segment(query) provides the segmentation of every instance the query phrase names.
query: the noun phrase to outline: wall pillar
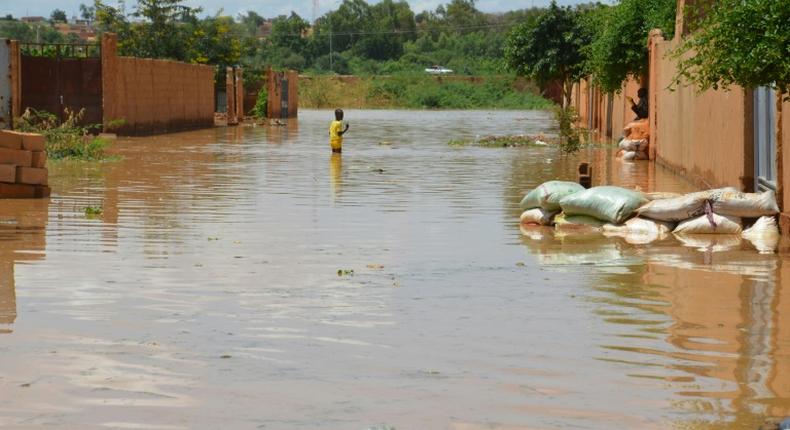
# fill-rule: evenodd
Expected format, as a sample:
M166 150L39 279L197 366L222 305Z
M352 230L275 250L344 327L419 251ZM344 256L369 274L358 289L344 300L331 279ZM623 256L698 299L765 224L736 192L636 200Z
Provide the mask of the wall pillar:
M244 113L244 107L243 103L244 99L243 72L241 68L237 67L234 70L234 87L235 111L237 123L243 121Z
M656 160L657 149L660 144L660 138L658 130L658 122L660 113L658 109L658 94L661 89L658 88L659 77L658 76L658 64L659 60L656 48L656 44L664 41L663 33L659 29L654 29L649 33L648 44L648 56L649 62L647 82L649 83L648 87L648 123L650 132L649 159Z
M103 33L101 40L102 102L102 110L103 132L110 132L110 123L114 120L120 119L119 111L120 113L119 105L121 96L118 91L118 74L117 35L113 33Z
M235 75L233 67L226 67L226 116L228 125L238 125L238 119L236 109L237 105L236 101L235 80Z

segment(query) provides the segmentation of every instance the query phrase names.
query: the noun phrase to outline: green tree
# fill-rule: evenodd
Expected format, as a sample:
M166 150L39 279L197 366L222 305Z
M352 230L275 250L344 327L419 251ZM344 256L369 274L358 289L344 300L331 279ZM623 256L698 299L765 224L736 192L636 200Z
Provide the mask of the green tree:
M583 23L592 36L592 42L583 49L588 61L587 67L595 82L604 92L615 92L620 90L623 81L629 76L642 76L647 73L648 59L647 43L649 32L656 28L661 29L667 38L672 38L674 31L676 0L621 0L613 7L599 6L584 13Z
M589 41L580 22L578 10L559 6L553 0L549 7L534 23L528 22L516 27L508 36L505 46L505 59L508 67L519 75L525 76L533 79L542 87L553 81L561 81L563 88L563 106L570 106L571 92L573 83L585 75L585 58L582 53L582 49Z
M776 155L778 185L777 194L780 206L783 210L783 133L782 114L783 102L788 96L790 85L790 10L786 1L766 0L720 0L709 4L698 22L692 22L692 32L672 54L678 61L676 80L677 84L688 82L696 84L700 90L723 88L727 89L734 85L750 88L761 86L772 86L776 91Z
M64 11L60 9L54 9L51 13L50 18L50 22L55 23L63 23L67 22L67 17L65 11Z
M79 6L80 14L81 18L88 21L94 21L95 19L95 13L96 9L95 6L89 6L84 4L80 4Z

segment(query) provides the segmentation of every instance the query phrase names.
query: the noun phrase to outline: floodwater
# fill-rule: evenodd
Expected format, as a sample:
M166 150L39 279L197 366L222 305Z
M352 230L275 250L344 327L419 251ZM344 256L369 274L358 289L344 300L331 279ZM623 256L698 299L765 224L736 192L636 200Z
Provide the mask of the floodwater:
M50 163L53 197L50 201L2 201L0 209L0 428L146 429L613 429L755 429L768 417L790 416L790 283L790 263L778 255L757 253L751 244L734 239L683 243L670 239L646 245L595 235L554 235L551 230L520 230L518 203L525 191L550 178L572 179L579 159L591 160L596 181L663 191L691 191L685 181L647 163L620 165L602 148L564 159L552 148L504 149L448 147L448 139L494 134L550 132L548 114L537 112L457 112L349 111L350 127L342 156L331 156L326 138L330 111L302 111L300 120L285 127L224 128L118 141L112 151L124 159L107 163ZM103 216L86 219L84 209L101 205Z

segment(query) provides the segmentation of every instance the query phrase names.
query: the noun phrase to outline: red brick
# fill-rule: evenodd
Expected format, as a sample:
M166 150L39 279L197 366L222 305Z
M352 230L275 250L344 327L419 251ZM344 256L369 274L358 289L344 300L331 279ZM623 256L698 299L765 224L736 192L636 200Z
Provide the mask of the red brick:
M30 167L32 162L32 152L23 150L16 150L4 148L0 148L0 164L13 164L17 166Z
M32 185L10 184L0 183L0 198L11 199L18 199L35 198L36 186Z
M45 151L32 151L31 167L40 168L45 168L46 164L47 156Z
M30 133L23 133L22 136L22 149L32 151L45 151L45 140L44 136L40 134Z
M0 148L15 149L22 149L22 134L8 130L0 130Z
M0 182L15 183L16 177L16 166L12 164L0 164Z
M45 185L37 185L39 186L35 186L35 197L38 198L46 198L50 197L51 193L51 189L49 186Z
M16 176L16 182L20 184L41 185L47 185L48 173L47 169L28 167L17 167Z

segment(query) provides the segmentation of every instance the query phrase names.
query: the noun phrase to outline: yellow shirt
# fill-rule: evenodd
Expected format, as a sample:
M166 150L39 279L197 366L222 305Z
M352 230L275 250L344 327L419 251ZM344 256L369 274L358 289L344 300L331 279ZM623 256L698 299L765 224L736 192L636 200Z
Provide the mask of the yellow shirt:
M335 120L331 122L329 129L330 141L330 145L332 149L341 149L343 141L343 137L340 133L343 129L343 125L342 121Z

